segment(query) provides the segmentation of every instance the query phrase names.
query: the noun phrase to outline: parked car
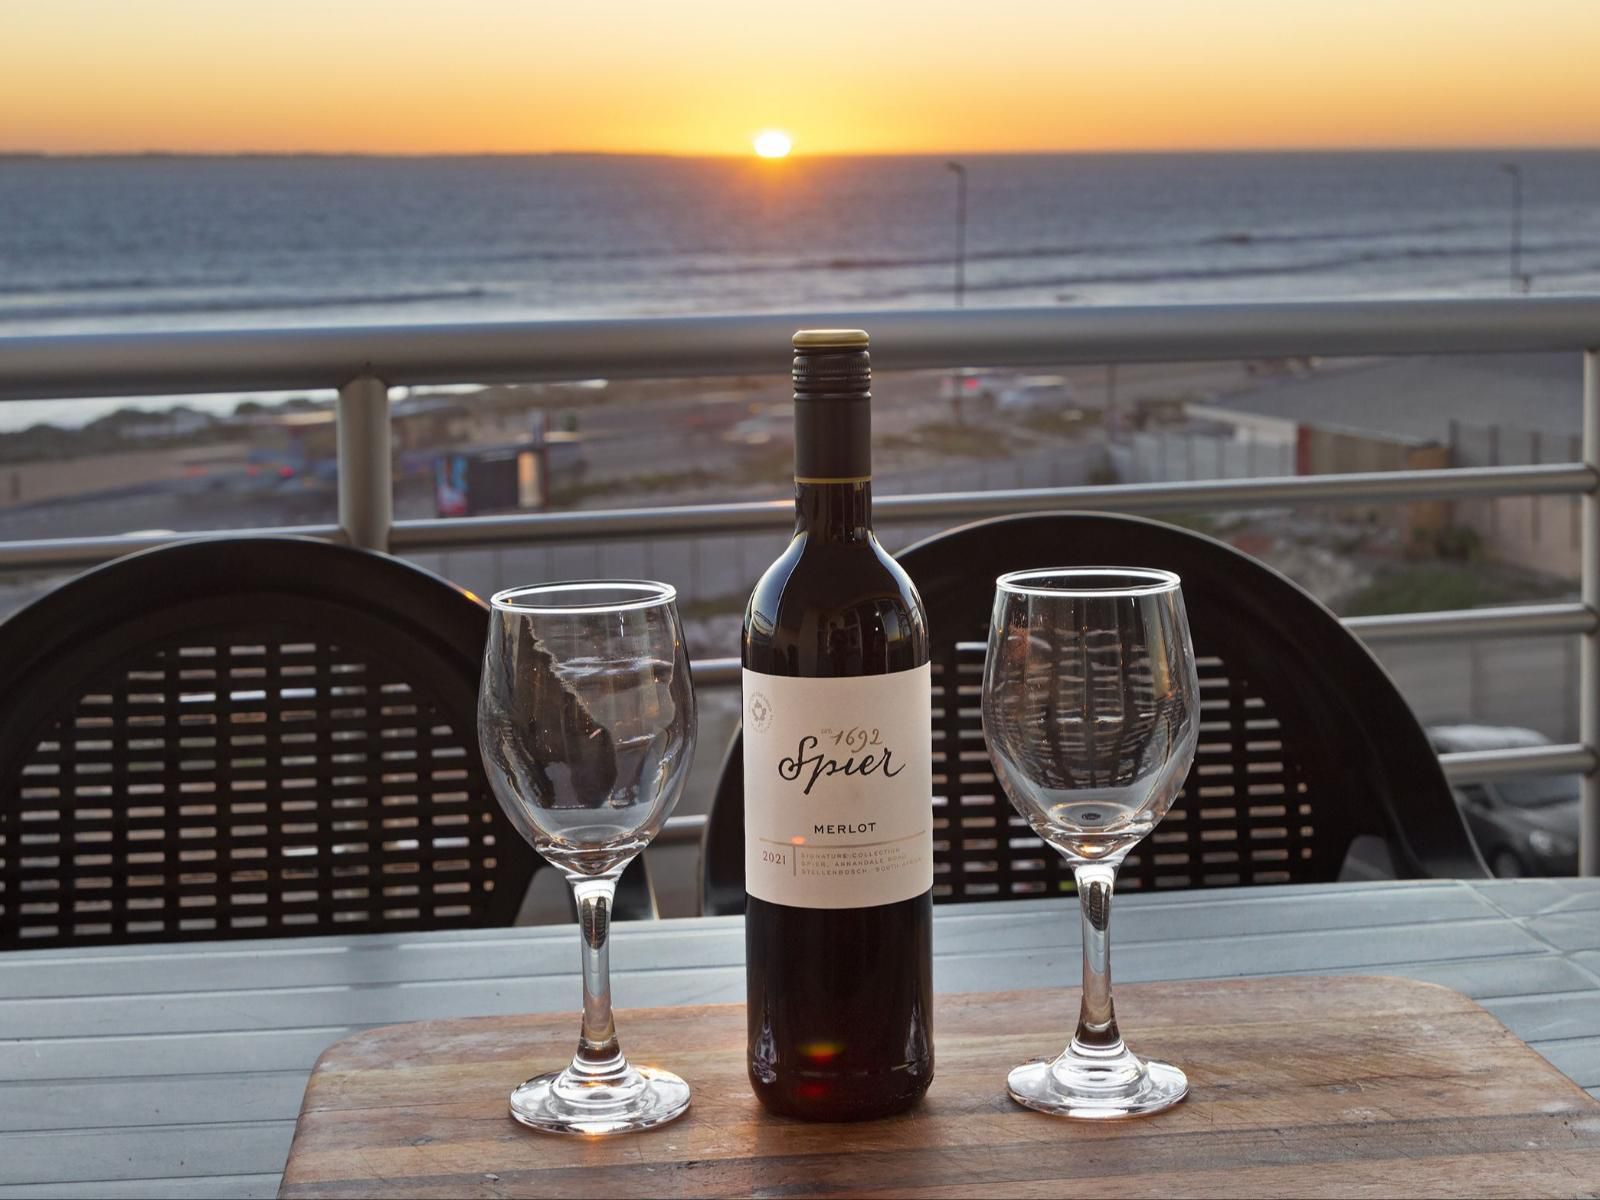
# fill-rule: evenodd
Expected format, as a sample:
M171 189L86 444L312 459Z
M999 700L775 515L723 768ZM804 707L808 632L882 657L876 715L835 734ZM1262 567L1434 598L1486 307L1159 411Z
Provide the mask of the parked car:
M1455 796L1482 856L1495 875L1503 877L1569 875L1577 874L1581 776L1574 774L1528 776L1452 785ZM1441 753L1527 748L1551 744L1549 739L1533 730L1518 727L1459 724L1432 727L1427 731L1434 748Z
M1052 410L1058 411L1075 407L1073 391L1068 381L1059 375L1021 377L999 393L996 406L998 411L1005 413L1028 413Z
M1008 376L974 368L963 368L943 373L940 379L940 398L948 403L959 402L973 404L980 407L992 405L998 393L1008 381Z

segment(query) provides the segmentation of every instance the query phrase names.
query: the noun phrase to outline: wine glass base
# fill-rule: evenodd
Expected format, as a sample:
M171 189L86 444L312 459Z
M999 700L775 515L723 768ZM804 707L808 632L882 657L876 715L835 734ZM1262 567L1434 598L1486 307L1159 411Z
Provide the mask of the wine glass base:
M673 1073L653 1068L628 1067L616 1078L600 1083L581 1080L568 1069L535 1077L516 1088L510 1095L510 1113L520 1124L547 1132L596 1136L642 1130L674 1120L690 1108L690 1089L686 1082Z
M1112 1119L1137 1116L1163 1111L1181 1101L1189 1091L1186 1076L1178 1067L1156 1060L1142 1060L1128 1052L1113 1062L1079 1061L1070 1051L1053 1062L1032 1062L1015 1068L1008 1076L1008 1094L1019 1104L1044 1113L1082 1119Z

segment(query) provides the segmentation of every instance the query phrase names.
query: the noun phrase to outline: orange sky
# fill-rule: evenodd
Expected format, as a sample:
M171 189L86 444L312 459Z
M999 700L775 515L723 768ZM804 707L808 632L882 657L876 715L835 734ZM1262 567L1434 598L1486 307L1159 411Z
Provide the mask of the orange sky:
M273 0L0 0L0 149L70 152L166 150L193 151L539 152L576 150L740 154L763 126L790 131L798 153L1600 144L1600 0L854 0Z

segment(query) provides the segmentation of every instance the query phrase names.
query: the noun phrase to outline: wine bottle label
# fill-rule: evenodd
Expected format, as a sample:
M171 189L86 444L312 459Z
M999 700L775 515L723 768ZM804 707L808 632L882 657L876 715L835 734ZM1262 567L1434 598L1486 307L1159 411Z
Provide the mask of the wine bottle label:
M932 885L932 795L931 670L926 665L886 675L823 679L782 677L743 671L743 734L746 846L746 887L749 894L772 903L805 908L860 908L896 902L925 893Z

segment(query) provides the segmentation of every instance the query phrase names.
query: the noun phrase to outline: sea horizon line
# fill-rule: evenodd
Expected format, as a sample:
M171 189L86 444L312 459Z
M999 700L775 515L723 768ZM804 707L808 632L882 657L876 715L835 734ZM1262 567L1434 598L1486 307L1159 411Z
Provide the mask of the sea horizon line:
M779 170L788 161L855 159L1041 158L1046 157L1241 157L1290 155L1319 156L1434 154L1441 155L1575 154L1600 152L1600 142L1480 145L1308 146L1251 147L1076 149L1026 149L797 152L778 160L759 159L749 152L698 152L635 150L465 150L461 151L317 150L139 150L61 151L24 148L0 149L0 161L165 160L274 160L299 159L434 160L531 159L647 159L751 161Z

